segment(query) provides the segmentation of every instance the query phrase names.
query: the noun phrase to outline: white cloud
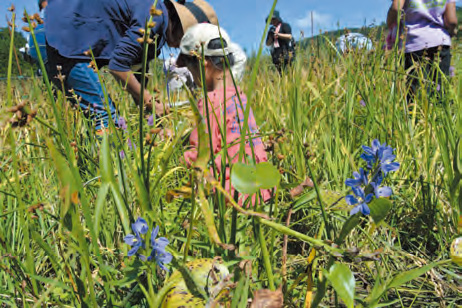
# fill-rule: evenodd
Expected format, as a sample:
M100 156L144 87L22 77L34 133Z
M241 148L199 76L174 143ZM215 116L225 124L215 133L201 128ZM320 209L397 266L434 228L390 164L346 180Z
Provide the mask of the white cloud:
M311 28L312 19L313 19L313 23L315 27L315 29L322 29L331 28L333 24L334 19L332 15L328 14L321 13L316 11L307 11L305 17L298 19L296 19L295 24L297 26L302 29L308 30L307 29Z

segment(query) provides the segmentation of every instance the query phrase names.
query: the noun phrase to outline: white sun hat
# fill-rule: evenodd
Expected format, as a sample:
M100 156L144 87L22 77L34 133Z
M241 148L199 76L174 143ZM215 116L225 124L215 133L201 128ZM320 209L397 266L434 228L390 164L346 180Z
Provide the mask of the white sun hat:
M182 39L180 45L180 55L177 61L178 66L181 66L182 60L182 55L190 56L194 53L201 55L203 46L203 51L205 56L226 56L231 52L229 47L231 43L231 41L226 31L213 24L205 23L198 24L191 27L187 30ZM210 41L222 38L224 46L227 47L216 49L209 49L208 46Z

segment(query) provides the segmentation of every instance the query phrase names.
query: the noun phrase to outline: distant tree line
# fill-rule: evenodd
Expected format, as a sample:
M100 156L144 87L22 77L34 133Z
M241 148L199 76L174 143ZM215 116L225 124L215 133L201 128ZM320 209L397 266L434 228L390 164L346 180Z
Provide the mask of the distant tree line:
M15 53L13 57L12 76L29 76L33 75L35 69L34 65L27 62L23 59L19 51L20 48L25 46L27 42L26 38L19 32L15 31L14 36L14 45ZM0 78L4 78L7 77L9 54L11 38L9 28L5 27L6 28L0 28Z

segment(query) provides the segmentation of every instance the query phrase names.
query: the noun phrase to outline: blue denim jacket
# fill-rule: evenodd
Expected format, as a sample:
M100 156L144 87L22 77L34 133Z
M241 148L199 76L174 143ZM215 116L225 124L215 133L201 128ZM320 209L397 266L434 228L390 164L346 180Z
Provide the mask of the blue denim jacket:
M45 27L47 43L58 51L61 56L72 59L90 60L83 52L92 50L96 59L108 63L110 69L120 71L129 71L132 65L141 63L142 55L142 45L136 40L142 36L138 29L145 28L146 21L150 18L149 11L155 1L151 0L49 0L45 15L47 21ZM168 13L163 1L159 0L156 7L163 12L161 16L154 16L153 21L157 23L151 32L158 35L157 50L150 50L150 57L154 58L154 53L158 54L165 43L165 35L168 23Z

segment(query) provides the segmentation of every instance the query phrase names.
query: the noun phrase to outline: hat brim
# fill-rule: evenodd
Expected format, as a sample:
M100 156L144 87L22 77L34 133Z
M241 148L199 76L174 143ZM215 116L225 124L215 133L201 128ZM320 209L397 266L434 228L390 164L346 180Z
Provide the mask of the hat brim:
M211 24L218 25L218 20L216 14L214 10L206 1L200 0L195 0L191 3L193 4L202 11L203 15L209 20L200 20L184 5L180 4L173 0L170 0L174 7L179 17L182 27L184 34L188 28L196 24L209 21Z

